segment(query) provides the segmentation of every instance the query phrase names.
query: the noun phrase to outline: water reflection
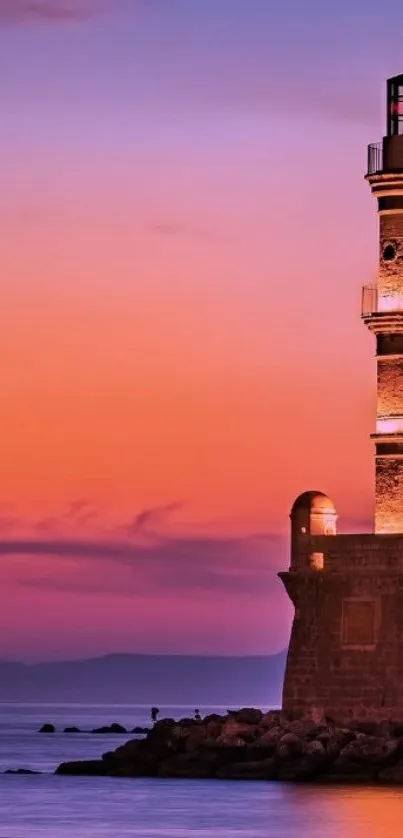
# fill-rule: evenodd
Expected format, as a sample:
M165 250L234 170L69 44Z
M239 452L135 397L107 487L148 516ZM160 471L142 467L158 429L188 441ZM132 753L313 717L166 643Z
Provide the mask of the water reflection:
M0 838L124 838L129 835L135 838L256 838L401 838L403 818L403 789L297 786L273 783L157 780L109 780L104 778L6 777L0 777Z

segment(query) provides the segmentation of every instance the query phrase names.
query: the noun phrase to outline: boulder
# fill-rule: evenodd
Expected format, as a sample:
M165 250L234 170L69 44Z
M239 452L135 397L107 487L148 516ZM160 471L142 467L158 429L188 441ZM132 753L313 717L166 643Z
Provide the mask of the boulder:
M43 725L39 731L41 733L54 733L55 731L55 727L53 724L47 723Z
M277 744L276 753L280 759L288 758L298 756L303 753L304 746L302 740L295 733L287 732L281 737Z
M353 720L346 726L357 734L361 733L372 736L381 736L385 734L385 723L382 723L371 720Z
M263 745L267 747L271 747L274 751L277 745L286 732L284 728L278 725L276 725L269 729L264 729L263 734L259 737L258 741L259 745Z
M234 745L236 740L239 740L241 744L251 743L257 740L260 735L260 729L258 725L238 721L235 717L231 718L225 722L217 739L217 743L223 745Z
M215 775L218 764L218 759L216 754L206 752L196 754L186 753L178 754L162 762L158 769L158 777L185 778L209 778Z
M72 726L74 727L67 727L64 729L64 733L69 733L67 734L74 733L81 733L80 729L76 727Z
M359 733L349 744L344 747L340 753L340 758L346 760L362 763L362 762L379 765L390 760L397 749L398 743L396 740L390 740L361 733Z
M309 719L299 719L289 722L284 722L283 725L286 731L295 734L301 739L316 739L318 735L329 731L329 727L325 724L318 724Z
M394 759L397 753L397 742L365 734L359 732L340 752L336 759L331 762L328 771L328 777L335 781L350 779L359 782L371 782L375 780L380 770L387 767Z
M203 721L205 725L207 725L211 722L215 722L220 724L221 726L224 722L224 717L218 714L214 713L205 716Z
M276 726L281 726L281 714L277 711L270 711L264 714L263 713L260 723L260 727L264 729L270 729Z
M325 749L321 743L316 741L312 741L303 743L300 753L278 761L278 779L284 781L309 781L315 779L323 770L328 760Z
M141 735L146 735L149 731L150 729L146 727L135 726L131 732L134 734Z
M146 740L149 745L154 747L156 745L166 745L172 741L174 728L178 726L174 719L166 718L168 719L163 719L155 723L148 733Z
M252 780L273 780L277 778L277 773L276 760L270 758L260 761L248 761L237 763L229 763L218 769L216 776L221 779Z
M118 723L114 723L109 726L103 726L99 728L94 729L90 732L97 734L127 734L127 729Z
M218 717L211 716L204 719L204 724L206 732L206 736L208 740L217 740L221 734L225 723L224 719Z
M20 769L9 769L4 772L5 774L18 775L38 775L42 773L42 772L34 770L22 768L18 768Z
M251 708L244 708L235 712L233 715L236 721L243 725L260 725L264 714L260 710Z
M57 767L55 774L60 775L89 776L103 776L107 775L106 763L101 760L89 760L87 761L78 761L63 763Z
M146 747L146 740L135 739L129 741L112 752L107 752L103 754L102 759L105 765L105 773L111 776L125 776L129 777L150 776L156 776L160 762L169 755L169 751L158 749L150 749Z
M403 761L400 761L395 764L387 767L381 770L378 774L377 778L380 783L392 785L403 785Z
M340 753L349 743L355 739L355 735L350 729L336 728L331 731L325 731L318 735L317 741L321 742L325 747L327 755L331 758L336 758Z
M403 722L401 721L391 721L389 724L389 728L391 737L397 739L403 737Z

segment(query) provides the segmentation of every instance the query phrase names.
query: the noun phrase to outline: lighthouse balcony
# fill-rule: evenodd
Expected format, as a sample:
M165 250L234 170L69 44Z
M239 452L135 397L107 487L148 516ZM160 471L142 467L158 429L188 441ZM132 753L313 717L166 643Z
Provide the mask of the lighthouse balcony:
M403 293L399 294L395 292L388 294L386 289L381 291L377 285L367 285L362 288L362 292L361 315L364 320L375 319L383 319L389 316L393 316L399 319L403 317Z
M376 421L376 432L374 436L394 436L403 434L403 415L395 415L393 416L388 416L378 417Z
M379 176L388 179L395 174L401 179L403 171L403 133L395 136L387 136L381 142L369 144L367 152L367 177L376 179Z

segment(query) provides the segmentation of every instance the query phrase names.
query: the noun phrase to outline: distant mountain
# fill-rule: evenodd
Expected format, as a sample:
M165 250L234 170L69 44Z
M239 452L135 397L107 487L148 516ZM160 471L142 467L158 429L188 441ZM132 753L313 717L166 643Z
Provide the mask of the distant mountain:
M274 656L234 657L135 655L128 654L114 655L79 661L56 662L33 665L0 661L0 702L66 702L101 703L165 704L201 706L206 705L248 705L275 706L280 703L282 681L285 662L285 651Z

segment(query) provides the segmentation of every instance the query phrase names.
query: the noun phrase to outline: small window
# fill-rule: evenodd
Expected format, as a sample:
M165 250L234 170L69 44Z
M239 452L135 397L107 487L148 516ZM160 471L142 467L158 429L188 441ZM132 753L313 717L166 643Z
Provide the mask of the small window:
M322 553L312 553L310 556L310 565L312 569L319 571L324 569L324 554Z
M384 247L382 256L384 261L387 262L394 261L396 258L396 249L394 245L392 244L388 244Z

